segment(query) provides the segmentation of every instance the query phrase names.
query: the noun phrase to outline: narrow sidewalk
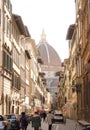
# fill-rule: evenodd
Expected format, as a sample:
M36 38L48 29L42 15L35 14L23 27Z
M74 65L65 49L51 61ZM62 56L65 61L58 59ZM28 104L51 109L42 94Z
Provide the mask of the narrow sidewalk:
M78 120L78 123L83 126L85 127L90 126L90 123L84 120Z

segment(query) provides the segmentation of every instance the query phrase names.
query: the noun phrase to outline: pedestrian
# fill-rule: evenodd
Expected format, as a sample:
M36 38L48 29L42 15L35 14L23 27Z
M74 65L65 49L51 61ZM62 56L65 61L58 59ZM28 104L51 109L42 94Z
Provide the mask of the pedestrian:
M43 122L44 121L45 121L47 115L45 111L42 113Z
M64 122L66 125L66 113L63 114Z
M48 130L52 130L52 120L54 117L54 116L51 112L50 110L49 113L47 115L48 129Z
M35 114L33 116L31 122L32 120L32 127L34 127L34 130L39 130L39 127L41 127L41 118L39 114L37 113L39 112L35 112Z
M20 121L20 128L23 130L27 130L28 122L27 118L24 111L23 113L22 111Z

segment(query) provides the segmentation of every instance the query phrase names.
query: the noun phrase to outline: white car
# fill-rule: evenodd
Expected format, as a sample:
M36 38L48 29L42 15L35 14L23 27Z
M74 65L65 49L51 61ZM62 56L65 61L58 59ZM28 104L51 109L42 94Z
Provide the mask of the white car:
M64 117L61 111L55 111L54 114L54 118L52 122L55 123L61 123L59 122L64 123Z
M11 124L6 117L7 116L0 115L0 130L10 130L11 128Z

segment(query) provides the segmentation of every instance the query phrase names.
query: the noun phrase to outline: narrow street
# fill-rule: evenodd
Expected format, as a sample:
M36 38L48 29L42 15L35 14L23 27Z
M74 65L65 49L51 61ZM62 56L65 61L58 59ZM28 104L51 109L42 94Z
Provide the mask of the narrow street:
M79 124L72 120L68 119L67 118L66 124L60 124L62 123L58 124L53 124L52 129L53 130L82 130L83 129L82 126L79 125ZM48 126L47 122L42 122L42 127L41 125L42 130L48 130ZM33 130L32 126L31 125L30 123L28 126L28 129L26 130Z

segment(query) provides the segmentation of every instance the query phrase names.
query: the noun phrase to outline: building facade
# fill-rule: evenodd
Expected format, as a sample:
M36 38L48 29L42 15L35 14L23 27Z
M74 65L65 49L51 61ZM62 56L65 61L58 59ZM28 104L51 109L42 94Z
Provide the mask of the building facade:
M76 119L82 119L90 122L90 115L89 111L90 107L90 92L89 88L90 84L89 85L90 81L90 39L89 41L90 29L89 25L90 23L90 14L89 16L90 8L90 0L75 0L76 12L76 19L75 23L69 26L67 36L66 36L69 41L69 55L70 53L69 60L70 58L69 67L69 86L70 90L71 104L71 112L70 117ZM75 116L76 115L78 116Z
M9 0L0 0L0 58L0 107L0 113L2 114L6 114L13 113L20 114L24 110L27 114L36 110L41 106L42 109L46 102L47 105L47 97L48 93L44 87L45 86L39 74L39 70L42 74L40 67L41 62L37 60L39 55L36 46L35 41L32 39L27 27L24 24L22 18L18 15L12 14L12 6ZM52 100L49 97L50 101Z
M79 10L83 13L81 14L82 18L82 44L81 49L82 47L81 51L82 63L82 84L83 82L82 87L82 101L81 108L82 118L83 118L88 121L90 122L90 115L89 111L90 107L90 0L85 1L85 0L82 2L81 3L81 10Z
M10 112L11 96L10 97L11 93L11 88L10 90L12 83L12 48L11 39L12 35L11 31L12 32L11 28L12 26L11 21L12 23L12 6L10 2L11 1L4 1L0 0L0 53L1 57L0 62L0 87L1 85L0 90L0 113L5 114L6 112Z

